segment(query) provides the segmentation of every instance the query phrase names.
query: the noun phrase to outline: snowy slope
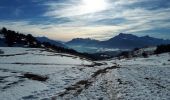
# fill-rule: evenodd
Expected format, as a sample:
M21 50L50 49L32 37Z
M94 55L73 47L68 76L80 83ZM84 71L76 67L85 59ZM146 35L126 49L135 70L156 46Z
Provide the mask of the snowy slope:
M134 51L133 50L133 55L140 56L142 56L143 53L148 53L146 54L150 55L154 54L154 51L158 48L156 47L145 47L147 48L142 48L138 50Z
M67 98L72 97L73 100L79 100L83 97L83 100L88 100L89 98L95 100L146 100L170 100L170 78L169 80L170 74L170 54L166 53L167 54L155 55L154 55L148 58L137 58L117 60L105 61L109 64L115 63L119 64L120 68L116 68L108 71L106 74L99 76L98 77L94 83L89 88L82 91L81 94L75 97L70 96L64 97Z
M98 68L92 68L84 67L84 66L92 64L92 62L78 57L66 54L61 54L50 52L45 51L44 49L21 48L11 47L13 48L7 47L0 47L1 51L4 51L4 54L0 54L0 98L4 100L8 100L29 99L42 99L47 97L48 98L53 95L54 95L62 90L67 86L77 81L85 78ZM28 79L26 78L22 78L23 74L28 72L40 75L48 76L49 78L46 82L42 82Z
M30 48L4 47L0 47L0 51L4 51L4 54L0 54L0 99L5 100L35 100L39 99L46 100L56 99L57 100L170 100L170 78L170 54L167 53L158 55L153 55L147 58L142 58L140 57L136 58L122 59L120 60L116 59L94 62L75 56L67 54L64 54L46 51L45 49ZM33 80L28 78L24 78L23 75L28 72L34 74L48 77L47 81L41 81Z

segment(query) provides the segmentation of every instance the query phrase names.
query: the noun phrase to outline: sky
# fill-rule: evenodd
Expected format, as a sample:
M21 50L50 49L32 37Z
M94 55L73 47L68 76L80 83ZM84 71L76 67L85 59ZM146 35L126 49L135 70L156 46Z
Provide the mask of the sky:
M68 41L74 38L91 38L101 40L105 40L111 38L116 35L120 33L124 33L133 34L140 36L148 35L159 38L170 39L170 0L0 0L0 28L3 27L21 32L27 34L32 34L35 36L45 36L57 40Z

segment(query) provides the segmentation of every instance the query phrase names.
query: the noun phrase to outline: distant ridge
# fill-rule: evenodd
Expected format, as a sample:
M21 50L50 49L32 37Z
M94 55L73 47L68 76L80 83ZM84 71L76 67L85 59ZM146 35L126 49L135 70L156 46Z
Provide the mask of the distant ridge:
M88 38L83 38L85 39L81 38L76 38L74 39L73 39L65 44L69 46L73 45L77 45L78 47L78 45L85 46L90 46L88 45L92 46L96 46L98 42L99 44L99 41L97 40L92 39Z
M50 44L62 47L67 48L67 46L65 45L60 41L53 40L46 37L36 37L37 40L41 42L49 42Z
M95 47L110 48L127 49L140 48L148 46L154 46L162 44L170 44L170 40L166 40L162 39L154 38L147 35L147 36L138 37L138 36L131 34L120 33L120 34L108 40L104 41L100 41L88 38L89 39L85 39L79 38L73 39L65 44L68 46L82 46Z

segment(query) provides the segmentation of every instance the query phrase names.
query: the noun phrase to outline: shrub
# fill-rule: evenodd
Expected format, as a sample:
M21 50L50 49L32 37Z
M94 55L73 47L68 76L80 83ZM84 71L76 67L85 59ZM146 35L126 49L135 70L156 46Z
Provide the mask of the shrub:
M161 45L157 46L157 49L155 50L155 54L166 53L166 52L170 52L170 44L166 44L168 45Z
M48 77L44 76L42 76L30 73L25 73L24 76L24 78L26 78L39 81L45 81L49 78Z
M144 52L143 54L142 52L142 56L145 58L148 58L148 54Z
M123 51L123 52L118 55L118 56L122 56L126 58L129 58L131 54L129 54L131 53L127 51Z

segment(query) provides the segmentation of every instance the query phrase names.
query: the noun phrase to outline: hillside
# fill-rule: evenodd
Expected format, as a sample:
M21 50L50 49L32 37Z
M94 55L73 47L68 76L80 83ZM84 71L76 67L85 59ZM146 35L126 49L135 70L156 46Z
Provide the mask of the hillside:
M169 87L170 80L169 82L170 73L169 75L170 65L170 54L166 53L157 55L153 55L147 58L139 57L124 59L113 59L94 62L73 55L61 53L50 52L44 49L34 48L8 47L0 47L0 93L1 91L0 97L4 100L16 100L21 99L26 100L49 99L63 100L67 99L72 100L88 99L99 100L111 100L146 99L151 99L158 100L162 99L167 100L170 98L169 95L170 85Z
M32 48L10 47L0 47L0 49L3 53L4 54L0 54L0 90L0 98L3 98L3 100L9 100L28 99L43 98L50 97L50 95L55 95L57 91L61 91L65 87L79 80L86 78L88 73L92 72L96 70L97 69L93 68L84 67L92 64L92 62L81 58L80 57L67 54L59 53L49 52L44 49ZM42 76L46 76L49 78L45 82L27 78L24 75L27 73L29 73Z

